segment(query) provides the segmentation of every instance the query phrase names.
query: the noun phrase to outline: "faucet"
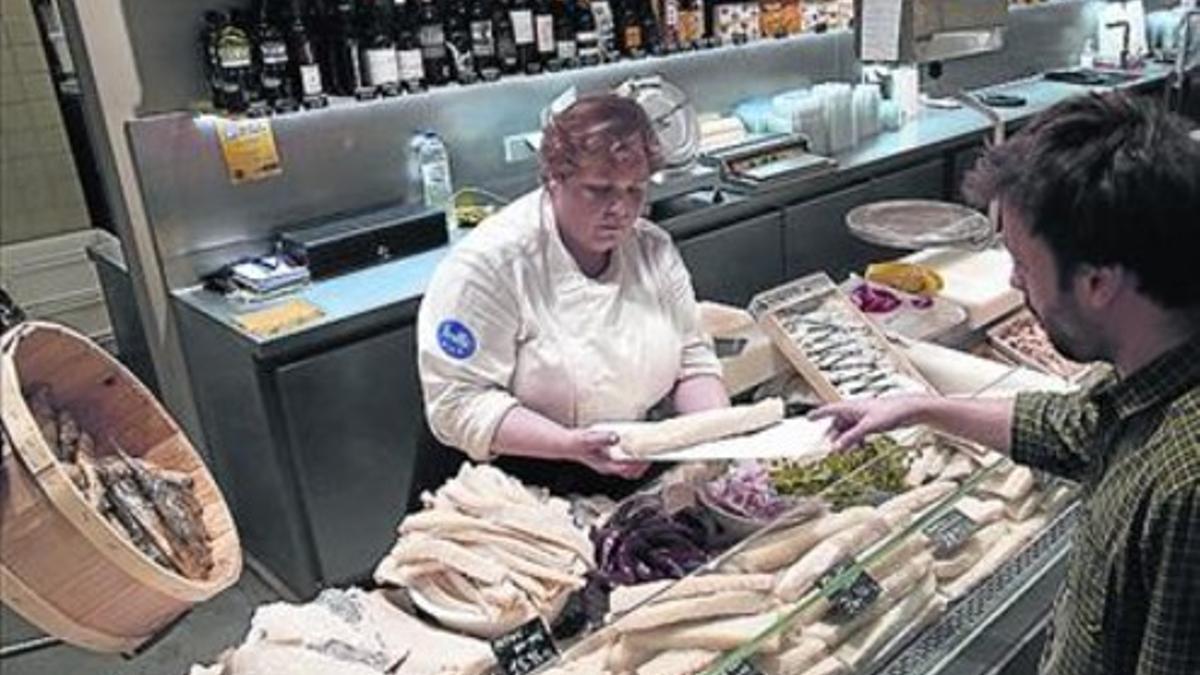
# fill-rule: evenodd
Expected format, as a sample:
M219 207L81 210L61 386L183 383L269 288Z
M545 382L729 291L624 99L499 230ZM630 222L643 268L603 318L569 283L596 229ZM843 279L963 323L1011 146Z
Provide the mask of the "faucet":
M1105 24L1105 27L1110 29L1119 27L1123 28L1122 47L1120 54L1120 68L1125 71L1128 67L1129 61L1129 51L1131 36L1131 23L1127 20L1118 20Z

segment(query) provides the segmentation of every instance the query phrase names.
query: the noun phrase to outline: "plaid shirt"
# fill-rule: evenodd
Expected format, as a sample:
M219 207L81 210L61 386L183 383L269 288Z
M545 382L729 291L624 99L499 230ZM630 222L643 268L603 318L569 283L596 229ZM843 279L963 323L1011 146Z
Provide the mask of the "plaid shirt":
M1080 482L1083 490L1082 517L1073 538L1066 581L1056 601L1052 636L1043 655L1042 672L1053 675L1148 674L1200 674L1200 338L1199 334L1123 380L1111 376L1088 391L1070 395L1027 392L1016 397L1012 454L1015 460Z

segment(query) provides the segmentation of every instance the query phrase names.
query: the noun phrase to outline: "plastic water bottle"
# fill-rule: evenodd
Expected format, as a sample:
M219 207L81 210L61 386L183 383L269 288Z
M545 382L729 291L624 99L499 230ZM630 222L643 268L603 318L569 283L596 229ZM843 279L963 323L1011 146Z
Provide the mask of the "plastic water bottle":
M1096 55L1096 49L1093 39L1088 38L1085 43L1080 53L1079 62L1079 67L1086 69L1091 69L1095 67Z
M445 210L449 218L452 207L450 203L453 192L451 173L448 153L444 143L437 133L432 131L419 132L414 138L412 145L413 164L416 169L416 178L419 183L423 201L426 207Z

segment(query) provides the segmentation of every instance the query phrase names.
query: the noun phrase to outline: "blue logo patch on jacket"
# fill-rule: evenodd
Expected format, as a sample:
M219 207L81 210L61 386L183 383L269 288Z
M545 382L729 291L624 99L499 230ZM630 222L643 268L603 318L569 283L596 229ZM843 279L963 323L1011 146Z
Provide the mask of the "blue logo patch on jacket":
M446 319L439 324L437 330L437 340L441 348L448 356L460 360L468 358L476 351L477 343L473 333L460 321L453 319Z

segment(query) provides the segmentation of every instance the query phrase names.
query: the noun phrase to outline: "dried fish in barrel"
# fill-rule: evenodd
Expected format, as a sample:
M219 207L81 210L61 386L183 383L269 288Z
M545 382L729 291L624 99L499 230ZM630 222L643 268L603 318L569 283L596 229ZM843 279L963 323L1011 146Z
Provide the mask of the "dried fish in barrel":
M39 383L30 386L27 391L26 396L27 405L44 439L57 457L59 452L59 431L55 404L52 392L49 385Z
M191 479L185 475L160 469L143 460L133 459L120 452L122 458L130 468L137 483L153 505L162 520L176 566L190 578L203 578L210 572L214 564L208 542L209 537L202 519L203 509L193 492Z
M174 568L167 554L165 540L157 542L148 523L158 519L152 507L141 493L130 471L118 461L110 460L102 462L96 466L97 473L106 490L105 498L111 518L128 537L135 546L158 564L168 568Z
M61 462L74 462L77 454L77 446L81 433L78 423L72 414L64 409L59 409L57 414L58 438L57 455Z

